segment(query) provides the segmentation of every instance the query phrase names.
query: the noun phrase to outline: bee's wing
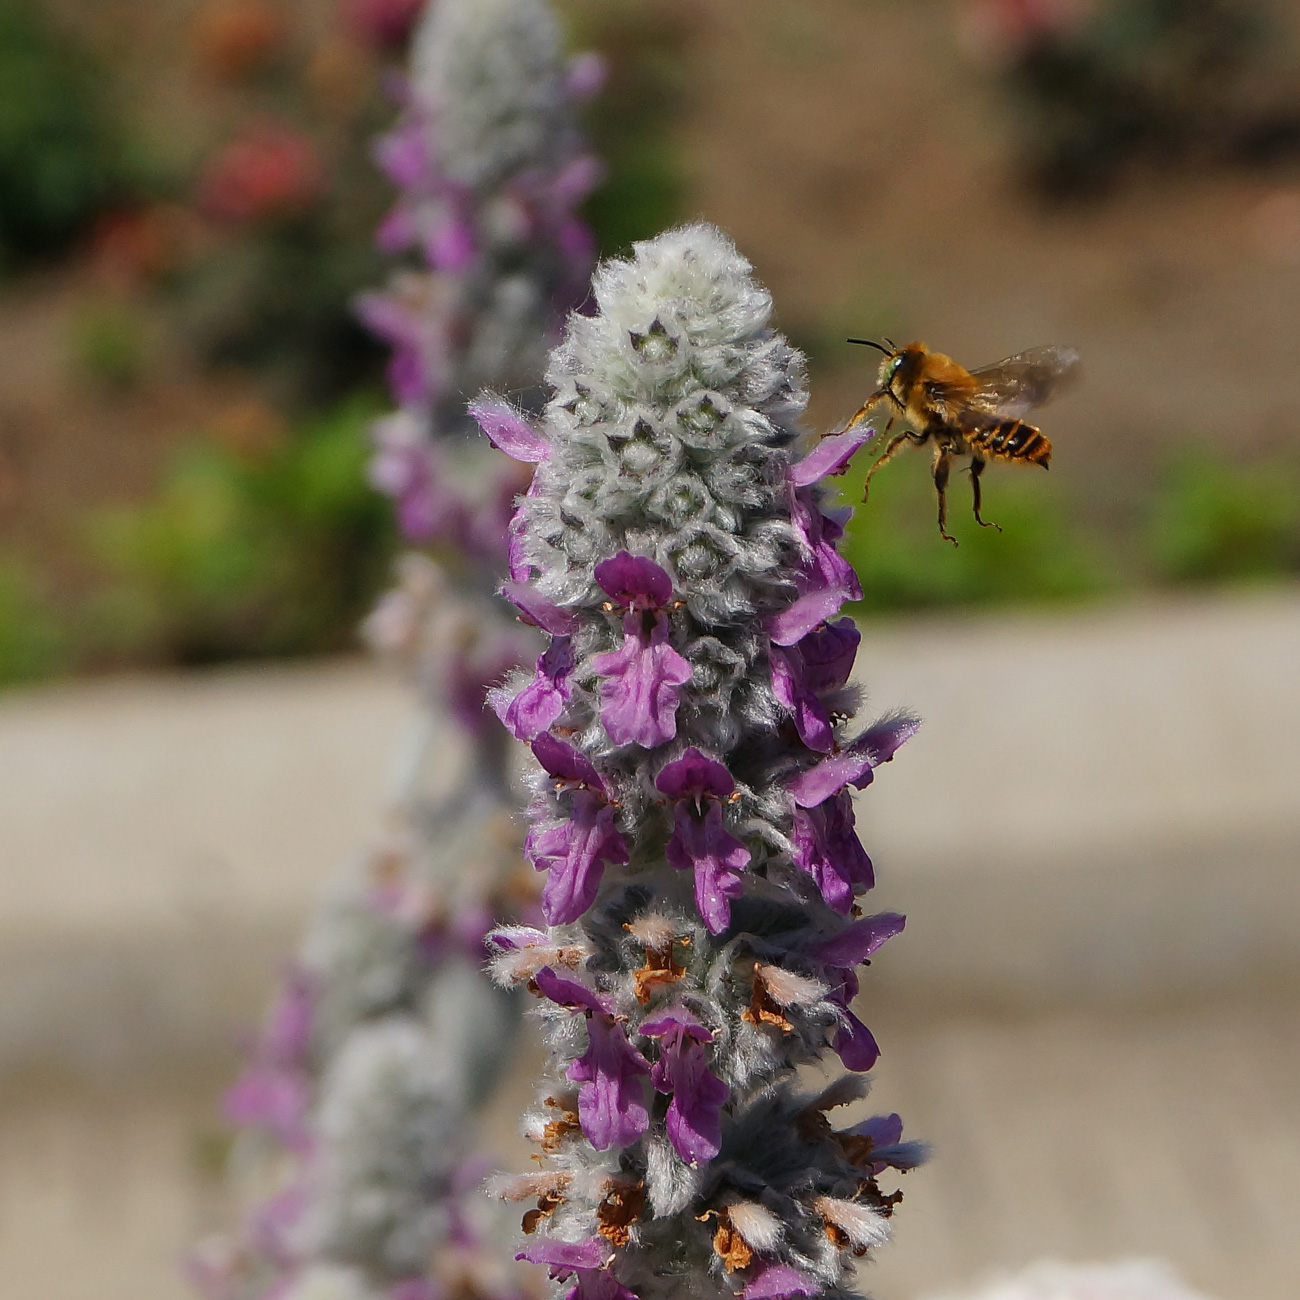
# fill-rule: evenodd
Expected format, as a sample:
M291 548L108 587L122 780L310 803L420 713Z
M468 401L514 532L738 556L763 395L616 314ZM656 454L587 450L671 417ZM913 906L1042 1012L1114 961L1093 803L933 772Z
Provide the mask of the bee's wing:
M977 388L968 400L969 409L996 417L1020 419L1032 410L1046 404L1078 379L1080 372L1080 355L1075 348L1047 345L1028 350L971 372Z

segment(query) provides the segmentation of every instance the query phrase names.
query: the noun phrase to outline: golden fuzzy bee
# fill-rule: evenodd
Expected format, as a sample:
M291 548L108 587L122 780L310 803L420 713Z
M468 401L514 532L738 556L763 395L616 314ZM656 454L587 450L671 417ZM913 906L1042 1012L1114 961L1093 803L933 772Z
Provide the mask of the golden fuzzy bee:
M888 338L882 344L860 338L847 341L876 348L883 353L877 389L843 429L844 433L861 423L875 406L886 400L894 410L885 433L900 415L912 426L890 439L866 476L863 501L871 478L906 441L918 446L934 443L933 478L938 498L938 521L941 537L957 545L946 529L946 489L953 457L969 455L975 519L982 527L998 526L982 519L980 475L990 459L1049 466L1052 445L1039 429L1024 422L1023 416L1051 400L1078 376L1080 358L1076 349L1058 346L1039 346L972 372L920 341L898 348Z

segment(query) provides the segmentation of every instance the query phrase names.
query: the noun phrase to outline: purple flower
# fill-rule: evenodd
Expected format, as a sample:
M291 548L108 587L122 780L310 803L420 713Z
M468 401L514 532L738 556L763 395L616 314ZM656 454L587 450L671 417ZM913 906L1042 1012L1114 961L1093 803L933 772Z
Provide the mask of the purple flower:
M425 241L425 252L429 265L439 274L454 275L462 273L470 267L479 255L474 227L470 219L455 206L449 205L430 231Z
M796 580L799 597L786 609L768 620L768 632L773 642L780 646L790 646L837 613L844 602L862 599L861 587L851 564L840 555L835 544L844 532L839 522L821 513L807 487L792 491L792 522L800 536L806 556Z
M870 1030L849 1008L849 1003L859 990L856 976L848 975L842 987L830 995L828 1000L836 1004L840 1009L842 1022L832 1043L833 1047L845 1068L858 1072L867 1072L874 1067L880 1056L880 1049Z
M880 723L846 746L840 753L822 761L803 773L791 783L789 788L796 804L803 808L815 807L850 784L861 790L872 781L875 767L891 760L901 745L915 733L920 724L916 719L901 717Z
M459 501L438 479L435 451L424 438L416 421L405 414L400 413L375 422L372 431L375 450L368 469L369 480L376 489L394 499L402 532L411 541L427 541L437 534L454 530L462 513Z
M388 367L389 386L399 407L428 407L445 388L448 359L446 323L422 301L419 292L407 293L362 293L356 300L356 312L362 323L392 347L393 354ZM419 282L412 280L410 284L413 290Z
M903 930L906 918L896 913L883 913L861 919L848 926L835 938L818 946L811 955L828 966L832 985L828 1000L840 1009L841 1025L832 1044L846 1068L861 1072L872 1069L880 1055L879 1047L870 1030L848 1008L859 990L859 981L854 969L892 937Z
M874 886L873 867L857 836L851 795L841 791L812 809L794 808L791 838L793 862L812 877L827 904L841 913L849 913L855 894L869 890Z
M862 636L851 618L845 618L839 621L822 626L803 637L794 648L798 653L801 661L803 682L808 689L818 695L841 689L849 680Z
M743 1291L741 1300L780 1300L784 1297L795 1296L819 1296L823 1289L816 1280L787 1265L773 1263L762 1266Z
M652 1083L658 1092L672 1094L672 1100L666 1116L666 1130L670 1141L683 1160L692 1167L712 1159L721 1150L721 1108L729 1098L729 1089L709 1069L707 1052L704 1044L713 1040L713 1035L685 1008L669 1008L641 1026L641 1034L661 1039L661 1055L652 1072Z
M669 644L670 627L664 609L672 597L672 583L667 573L652 561L623 551L595 566L595 579L614 604L627 610L623 621L624 643L621 649L596 656L591 664L600 677L601 719L611 742L616 745L635 744L651 749L675 738L679 688L692 678L691 664ZM649 618L654 619L648 631L646 625Z
M564 783L574 783L594 788L604 797L607 789L595 768L585 754L548 733L538 736L532 743L533 754L549 775Z
M626 844L614 823L613 810L603 797L586 790L577 790L571 796L568 820L559 826L545 831L531 831L526 839L525 852L536 868L548 872L542 898L543 913L548 923L556 926L577 920L594 902L606 864L623 865L629 860Z
M587 758L578 751L544 732L533 740L532 751L547 772L569 789L569 818L559 826L543 831L532 829L525 842L525 852L537 869L549 872L542 896L543 915L550 924L564 924L577 919L594 902L606 864L624 865L629 860L627 845L616 827L604 784Z
M630 610L660 610L668 604L672 595L672 582L665 570L648 558L632 556L628 551L621 551L615 556L596 565L594 571L595 580L615 604Z
M264 1061L284 1066L295 1066L301 1064L309 1046L315 1006L315 984L306 973L295 968L290 970L269 1015L259 1049L259 1055Z
M609 71L607 61L597 52L585 51L571 58L566 73L565 86L567 95L574 100L583 101L593 98L602 90L608 78Z
M833 732L829 716L814 692L809 689L803 677L802 662L796 653L786 652L774 645L768 649L772 690L777 699L792 715L801 740L808 748L828 753L833 748Z
M833 436L823 438L809 455L791 467L788 477L791 484L796 488L809 486L827 476L844 474L853 455L874 435L874 429L868 426L859 426L855 429Z
M386 177L401 191L429 190L435 175L430 136L426 124L411 117L395 130L379 138L373 149L375 162Z
M749 864L751 852L724 828L720 802L734 793L734 781L726 767L691 747L678 759L664 766L656 780L656 788L673 800L674 829L664 854L674 868L694 871L696 904L711 933L720 934L730 922L730 900L741 896L744 886L738 873Z
M522 582L512 581L502 585L501 595L517 607L524 622L556 635L569 635L575 630L575 620L572 613L547 601L532 588Z
M580 1269L575 1272L576 1283L565 1296L565 1300L638 1300L637 1296L619 1282L610 1269L592 1270Z
M523 417L505 402L488 398L480 398L468 405L468 410L492 445L518 461L536 464L545 461L550 455L550 445Z
M514 1257L518 1260L548 1266L555 1275L562 1276L577 1270L592 1270L604 1268L611 1256L612 1250L609 1242L598 1236L575 1242L568 1242L550 1238L540 1239L531 1243Z
M769 650L772 688L779 702L791 713L803 743L813 750L828 752L833 748L833 731L828 713L818 697L822 694L842 689L851 673L860 636L852 620L846 618L834 624L824 624L809 632L787 650L774 645Z
M567 637L555 637L546 651L537 659L535 679L508 701L495 693L489 697L503 724L516 739L528 742L549 729L560 717L571 694L570 678L575 664L571 643Z
M540 991L555 1004L587 1011L588 1051L571 1063L566 1074L570 1081L583 1084L579 1092L579 1118L584 1134L597 1150L629 1146L645 1132L649 1122L641 1079L652 1072L649 1063L630 1043L622 1026L613 1018L602 999L575 981L562 978L548 967L540 970L534 979Z
M647 637L644 614L630 611L623 620L624 638L623 648L593 657L592 667L600 677L601 720L613 745L637 744L650 750L675 738L679 688L692 678L692 665L669 644L669 626L665 613L655 613L653 625Z
M903 1122L897 1112L886 1116L874 1116L845 1131L851 1137L866 1139L870 1146L869 1161L861 1167L873 1177L889 1167L904 1171L914 1168L925 1159L925 1145L919 1142L902 1140Z
M305 1077L299 1072L268 1064L256 1063L249 1066L226 1093L222 1107L226 1117L234 1125L261 1129L273 1135L288 1147L300 1147L306 1138L305 1119L308 1102L308 1090Z
M816 959L831 966L852 968L862 963L889 939L902 932L907 919L899 913L881 913L855 921L834 938L819 946L815 952Z

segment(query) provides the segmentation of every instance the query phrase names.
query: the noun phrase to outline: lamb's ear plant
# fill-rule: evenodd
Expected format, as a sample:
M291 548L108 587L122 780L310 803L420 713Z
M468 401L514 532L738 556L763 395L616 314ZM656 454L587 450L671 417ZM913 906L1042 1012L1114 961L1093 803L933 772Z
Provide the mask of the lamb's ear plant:
M500 983L525 986L538 999L552 1060L524 1129L537 1146L537 1169L492 1183L500 1198L525 1204L521 1258L548 1266L575 1300L848 1295L854 1263L887 1239L898 1195L877 1180L921 1160L895 1114L837 1127L835 1112L862 1097L879 1048L851 1007L865 961L905 924L898 914L865 915L857 900L873 886L872 866L855 833L853 799L917 726L898 715L855 729L858 693L849 682L860 635L839 609L861 592L838 548L844 516L828 508L818 481L843 469L871 432L862 428L804 449L797 423L806 400L801 357L770 326L771 300L725 235L707 225L669 232L597 270L592 314L572 316L547 373L555 394L536 423L489 397L475 411L496 445L536 467L511 526L509 600L551 639L533 674L518 674L493 699L501 717L537 760L526 854L543 877L544 928L502 927L491 938ZM799 1074L808 1065L832 1074L811 1090Z
M430 1300L442 1295L513 1296L510 1280L493 1271L475 1145L474 1118L509 1058L520 999L495 989L484 972L485 935L496 919L527 917L537 906L521 857L506 731L485 705L485 691L538 649L492 592L507 551L507 526L519 471L479 437L465 411L465 397L483 383L538 391L548 343L586 283L593 258L591 237L574 210L598 174L576 131L573 101L596 81L592 60L566 61L559 28L546 0L435 0L419 24L400 125L377 150L402 196L379 235L384 247L411 260L387 292L365 298L361 314L395 345L391 377L399 409L379 423L372 478L393 495L407 540L436 547L436 555L411 552L365 629L374 647L401 666L419 693L421 717L401 771L386 834L339 882L320 908L244 1073L228 1097L228 1116L242 1128L232 1164L248 1213L242 1234L201 1249L192 1264L196 1279L215 1300Z

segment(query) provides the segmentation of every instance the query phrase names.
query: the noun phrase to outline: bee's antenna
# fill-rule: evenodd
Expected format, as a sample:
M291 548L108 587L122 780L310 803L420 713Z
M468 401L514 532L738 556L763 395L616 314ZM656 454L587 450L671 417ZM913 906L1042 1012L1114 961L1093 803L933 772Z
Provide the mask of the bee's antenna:
M887 337L884 337L884 341L888 346L892 353L896 354L898 350L893 341Z
M868 339L848 338L846 341L853 344L864 345L877 349L887 356L893 355L892 352L880 343Z

